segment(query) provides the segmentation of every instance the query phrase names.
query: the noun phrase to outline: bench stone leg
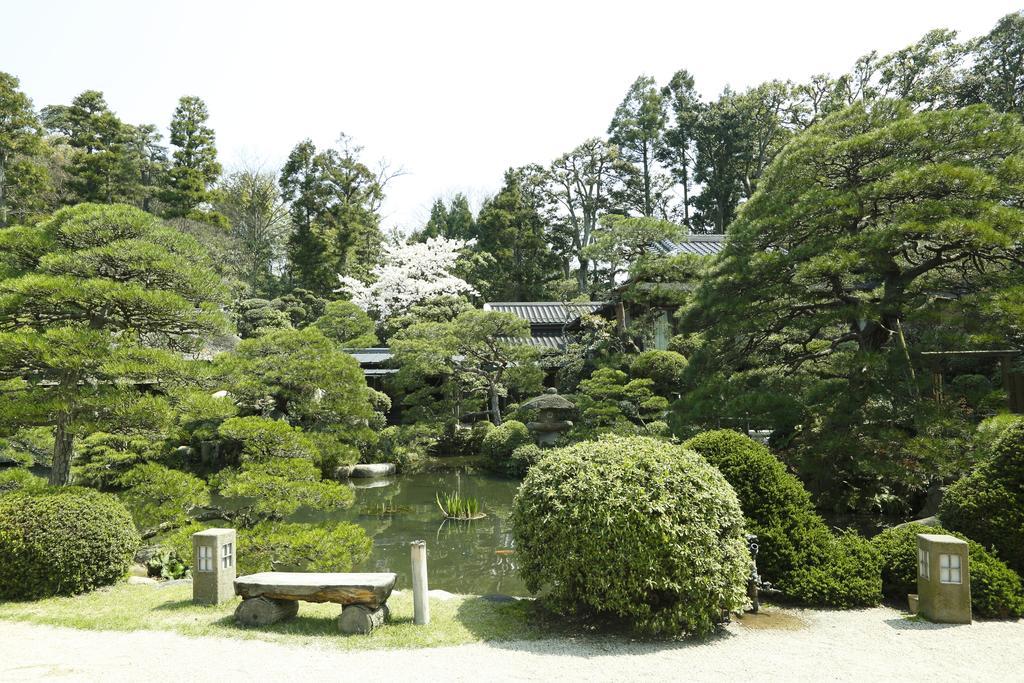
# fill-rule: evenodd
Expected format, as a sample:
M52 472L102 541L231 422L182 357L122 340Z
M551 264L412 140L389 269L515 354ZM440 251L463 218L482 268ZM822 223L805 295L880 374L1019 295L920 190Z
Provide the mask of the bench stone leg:
M235 610L235 619L238 624L246 626L262 626L293 618L298 612L298 601L273 599L262 597L257 597L244 600Z
M388 608L385 604L375 610L363 605L349 605L344 607L338 619L338 627L341 632L347 634L367 634L387 621L390 613Z

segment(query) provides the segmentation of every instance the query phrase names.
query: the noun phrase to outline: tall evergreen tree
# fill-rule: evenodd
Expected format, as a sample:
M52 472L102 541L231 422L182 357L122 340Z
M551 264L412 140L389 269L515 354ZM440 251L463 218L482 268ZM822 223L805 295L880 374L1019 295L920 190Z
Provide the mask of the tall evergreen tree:
M293 284L320 294L326 294L338 286L338 276L366 279L380 258L383 236L379 227L379 208L384 196L385 168L376 174L358 158L362 150L343 134L339 140L339 149L318 150L310 140L303 141L294 148L281 171L279 182L284 199L289 202L294 229L288 244L289 268Z
M66 169L68 176L67 182L73 201L104 203L139 203L141 176L136 162L137 158L132 152L132 128L123 123L109 108L101 91L88 90L75 97L70 105L53 105L43 108L42 117L45 126L73 150Z
M0 227L7 227L10 216L22 217L32 208L34 198L40 194L46 183L45 173L33 159L44 147L40 123L33 109L31 100L20 90L18 79L8 73L0 72Z
M214 130L207 125L209 114L203 99L193 96L182 96L170 124L170 143L174 147L171 166L167 175L166 186L162 196L165 215L172 218L187 217L214 222L222 220L220 216L209 212L208 207L215 197L214 188L223 169L218 161Z
M666 124L665 101L653 78L641 75L631 86L622 102L617 108L607 131L611 142L619 147L621 158L626 163L621 166L622 187L619 192L619 200L623 207L634 210L645 216L653 216L660 202L658 195L664 180L657 177L656 162L657 153Z
M464 240L474 239L476 230L474 217L467 198L462 193L458 193L446 204L442 198L437 198L432 206L430 216L422 229L415 232L410 238L414 241L424 241L432 237L443 237L447 239Z
M547 285L559 276L559 261L551 251L545 235L545 225L539 210L541 203L534 183L538 180L522 169L509 169L505 175L505 184L498 194L484 203L477 220L478 238L476 248L491 255L495 259L486 283L479 283L478 287L485 300L495 301L508 300L530 301L545 299Z

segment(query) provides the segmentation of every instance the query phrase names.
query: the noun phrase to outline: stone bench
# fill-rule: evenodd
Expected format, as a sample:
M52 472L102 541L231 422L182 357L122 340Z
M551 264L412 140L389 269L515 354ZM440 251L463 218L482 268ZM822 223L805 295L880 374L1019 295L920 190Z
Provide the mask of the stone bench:
M235 612L235 620L242 625L263 626L294 617L298 610L298 601L335 603L344 606L337 622L342 633L367 633L387 620L389 612L386 602L394 587L397 575L393 573L316 573L294 572L264 572L235 578L234 593L244 599Z

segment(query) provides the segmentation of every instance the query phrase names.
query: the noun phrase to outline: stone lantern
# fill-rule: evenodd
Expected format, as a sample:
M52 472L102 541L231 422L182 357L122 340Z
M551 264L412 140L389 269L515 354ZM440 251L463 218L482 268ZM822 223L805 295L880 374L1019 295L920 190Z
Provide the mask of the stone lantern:
M235 596L234 583L236 576L236 558L237 546L235 529L225 528L212 528L192 534L193 550L192 573L193 577L193 603L198 604L216 605L231 599Z
M576 408L575 404L558 394L556 388L550 388L542 395L524 402L519 408L524 409L530 409L539 411L537 421L528 422L527 427L540 446L551 446L557 443L561 434L572 428L573 423L570 419L573 415Z
M948 535L930 534L918 534L918 614L933 622L970 624L972 620L968 545L965 541Z

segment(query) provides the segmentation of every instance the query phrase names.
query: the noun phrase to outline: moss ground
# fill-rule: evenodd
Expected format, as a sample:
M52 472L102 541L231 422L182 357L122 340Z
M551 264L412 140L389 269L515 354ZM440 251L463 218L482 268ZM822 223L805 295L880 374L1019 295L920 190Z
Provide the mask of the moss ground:
M339 605L301 602L298 616L292 620L261 628L243 628L236 625L232 616L239 599L217 606L196 606L191 603L191 583L163 586L121 584L75 597L52 598L31 602L0 602L0 619L94 630L134 631L139 630L171 631L188 636L216 636L345 649L437 647L485 641L536 639L553 635L538 618L530 601L494 602L475 596L459 596L447 601L431 600L431 623L425 627L413 625L412 592L395 593L388 603L392 611L391 622L368 635L343 635L337 630L336 619L341 610Z

